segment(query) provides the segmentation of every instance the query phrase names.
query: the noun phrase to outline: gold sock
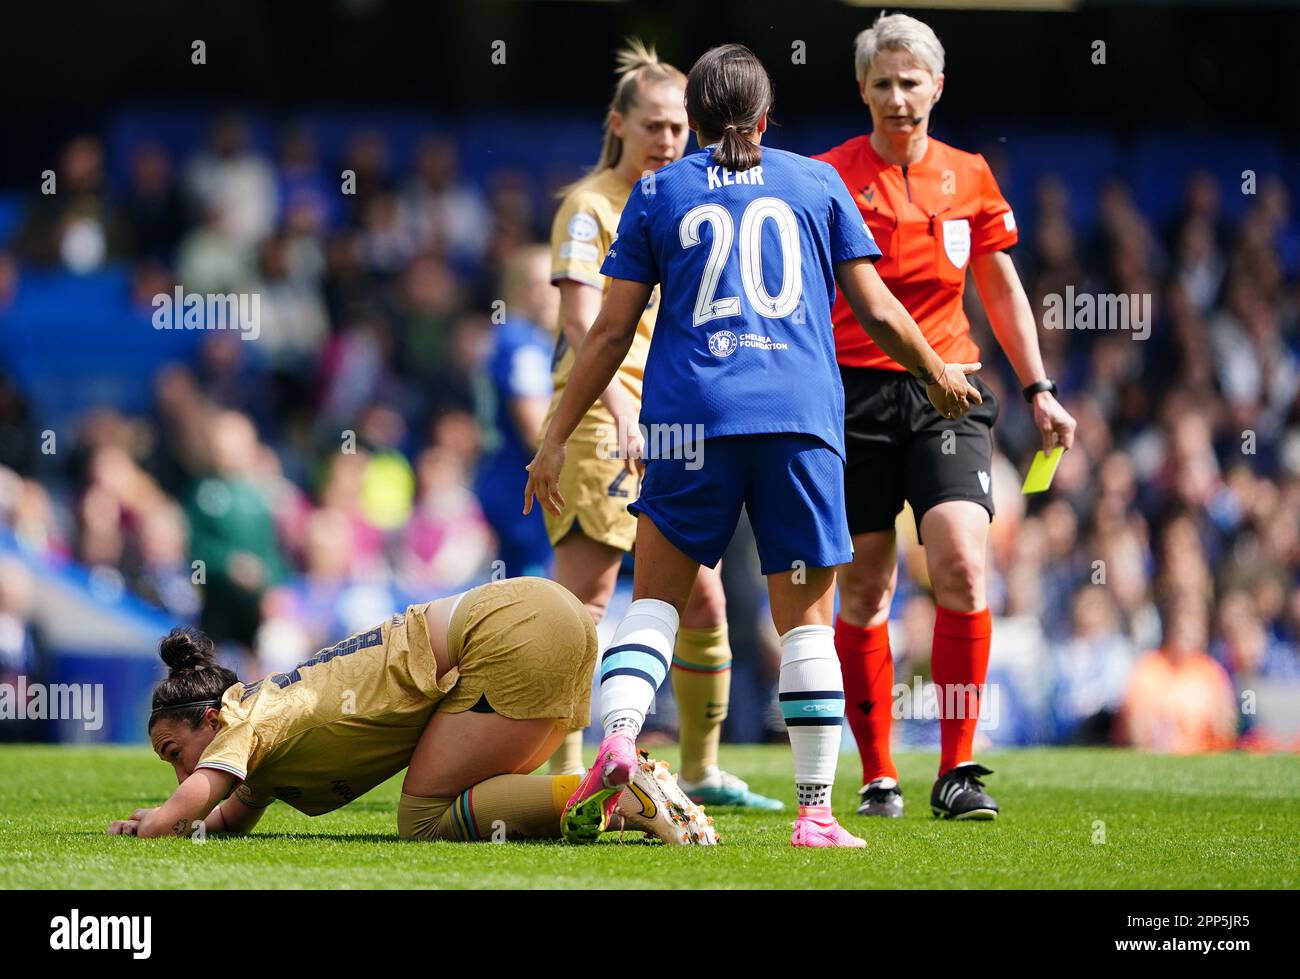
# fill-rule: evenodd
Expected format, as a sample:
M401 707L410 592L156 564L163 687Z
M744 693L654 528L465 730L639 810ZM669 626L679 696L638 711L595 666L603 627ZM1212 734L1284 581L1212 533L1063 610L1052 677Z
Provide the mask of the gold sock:
M561 776L503 775L485 780L453 799L416 797L401 793L398 815L399 835L406 839L472 841L525 837L534 838L559 838L560 820L566 801L578 787L582 776L572 775Z
M585 774L586 768L583 758L583 730L570 731L549 759L548 773L552 775L562 775Z
M722 725L727 715L729 699L731 655L726 624L710 628L678 629L671 672L674 696L678 705L681 752L681 776L688 781L698 781L709 766L716 765Z

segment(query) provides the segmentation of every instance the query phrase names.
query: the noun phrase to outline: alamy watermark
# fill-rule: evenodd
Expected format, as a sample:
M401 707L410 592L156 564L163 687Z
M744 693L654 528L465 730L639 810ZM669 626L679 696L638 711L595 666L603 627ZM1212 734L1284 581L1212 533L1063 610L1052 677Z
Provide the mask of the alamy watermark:
M661 459L685 459L685 469L692 471L702 469L705 437L703 424L663 423L637 424L643 445L641 458L646 460ZM620 417L615 426L604 422L597 426L597 454L602 459L623 459L631 431L627 419Z
M177 285L173 294L159 293L153 297L151 304L154 308L152 323L156 330L227 330L239 332L243 340L256 340L260 334L260 293L201 294L185 292L182 286Z
M891 689L891 712L893 719L931 720L976 718L986 730L996 729L999 722L999 684L950 683L942 685L924 681L918 674L912 678L911 684L897 683Z
M68 915L59 915L51 919L49 945L52 950L116 950L131 951L133 960L148 959L151 954L152 917L147 915L81 915L79 908L73 908Z
M1120 294L1076 293L1073 286L1067 286L1064 294L1048 292L1043 299L1043 327L1050 330L1130 330L1134 340L1145 340L1151 335L1152 297L1149 293Z
M19 675L14 683L0 683L0 720L81 720L86 731L98 731L103 725L104 684L60 684L28 683L25 676Z

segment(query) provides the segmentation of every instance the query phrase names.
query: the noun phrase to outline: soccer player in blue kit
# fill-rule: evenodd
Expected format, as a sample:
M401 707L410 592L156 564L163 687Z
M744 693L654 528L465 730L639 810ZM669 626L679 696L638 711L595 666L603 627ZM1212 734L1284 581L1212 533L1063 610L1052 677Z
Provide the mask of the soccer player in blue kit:
M550 254L543 245L521 249L507 264L502 285L508 318L495 328L482 368L474 378L475 415L479 423L482 449L473 489L499 542L498 555L507 577L547 576L552 560L551 545L540 513L525 517L515 510L518 469L528 461L538 442L551 394L551 352L555 341L543 325L555 323L559 296L549 280Z
M558 487L568 436L617 371L655 283L663 285L659 319L648 357L640 421L650 447L640 497L628 507L637 517L633 600L600 664L601 719L605 734L594 765L567 804L561 825L566 839L581 843L601 833L636 766L635 738L669 668L680 615L700 565L716 566L734 531L743 504L751 519L782 650L779 695L793 751L798 809L792 845L865 847L837 823L829 807L845 708L833 628L835 567L852 559L844 497L844 405L830 313L837 281L858 318L881 349L926 383L929 400L945 417L961 417L981 396L965 379L979 364L944 364L872 268L879 251L838 173L827 164L759 145L772 101L771 80L750 50L735 44L712 48L696 62L686 83L686 115L702 149L643 178L629 200L601 271L613 280L599 316L579 349L570 380L529 470L524 513L535 499L554 514L564 506Z

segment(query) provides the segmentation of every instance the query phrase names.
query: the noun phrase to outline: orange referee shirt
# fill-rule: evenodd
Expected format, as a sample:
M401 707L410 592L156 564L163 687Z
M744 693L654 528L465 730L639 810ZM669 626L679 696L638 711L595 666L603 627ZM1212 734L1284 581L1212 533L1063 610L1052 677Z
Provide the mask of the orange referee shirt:
M982 155L960 151L931 137L924 158L906 168L884 162L871 145L869 136L859 136L813 158L833 164L853 196L883 256L874 264L886 285L913 317L930 344L946 362L973 362L980 359L962 303L969 256L1006 249L1019 241L1014 216ZM837 297L832 313L838 361L846 366L904 370L875 344L854 317L841 292Z

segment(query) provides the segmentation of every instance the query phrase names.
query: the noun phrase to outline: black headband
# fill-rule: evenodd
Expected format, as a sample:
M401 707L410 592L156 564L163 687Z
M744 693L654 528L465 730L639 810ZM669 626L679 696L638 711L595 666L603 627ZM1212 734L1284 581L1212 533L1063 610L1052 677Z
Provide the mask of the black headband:
M166 705L155 708L151 711L151 716L159 712L164 711L180 710L193 707L220 707L220 700L210 699L171 705Z

